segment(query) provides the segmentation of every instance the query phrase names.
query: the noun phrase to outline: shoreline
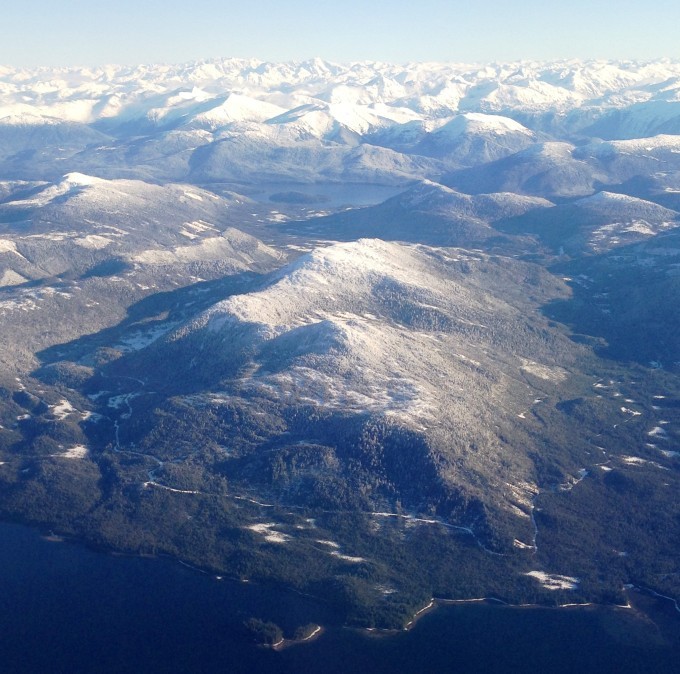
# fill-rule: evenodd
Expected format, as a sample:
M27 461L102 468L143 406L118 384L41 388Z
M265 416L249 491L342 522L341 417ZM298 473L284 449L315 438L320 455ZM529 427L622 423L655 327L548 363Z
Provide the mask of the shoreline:
M658 638L655 624L637 621L632 611L510 612L498 603L470 600L440 601L418 616L429 615L418 627L389 639L371 638L354 629L342 629L322 616L310 620L295 600L280 615L291 615L284 625L258 600L251 605L247 595L224 593L219 583L213 591L210 578L187 571L178 576L166 563L161 574L147 577L143 567L133 563L133 583L117 560L95 559L76 552L60 552L71 546L56 546L36 537L7 530L3 560L8 559L7 574L19 591L29 580L31 590L17 608L29 607L26 613L32 629L22 642L23 625L5 615L18 672L26 669L23 658L32 657L30 671L44 671L44 661L53 662L58 653L51 653L40 640L42 628L53 628L55 602L75 595L62 590L83 587L81 597L88 597L86 612L65 610L63 623L70 647L94 636L106 644L121 644L118 650L107 650L117 662L121 651L132 671L169 671L192 669L210 671L229 670L231 666L251 672L276 670L320 672L377 671L393 672L457 670L482 672L491 663L500 662L500 671L510 643L517 654L512 663L534 662L531 632L535 627L545 640L555 638L555 646L568 662L580 663L583 649L573 648L571 635L582 636L585 631L606 637L609 650L624 642L633 647L642 644L653 657L663 647L659 660L673 658L680 645L671 652L666 643L678 644L679 622L666 606L660 606L667 618ZM268 632L276 655L247 636L242 618L252 615L270 618L284 628L286 637L298 637L301 641L280 643L281 633ZM659 606L653 598L634 592L635 607L647 608L655 623ZM94 661L87 650L84 658L74 646L72 652L85 671ZM431 604L430 598L426 596L402 620ZM163 630L148 620L149 610L162 618ZM130 650L127 635L133 633L140 648ZM159 638L162 650L142 648ZM43 601L40 611L30 611L37 597ZM16 554L16 550L25 551L30 568ZM278 608L281 600L277 595L266 606ZM170 589L159 594L148 590L161 586ZM672 672L675 668L667 666L652 670ZM44 554L32 555L36 543ZM67 585L54 582L66 574ZM551 664L558 659L546 648ZM606 656L599 656L597 662L607 664ZM187 668L184 657L193 664ZM100 632L101 624L110 629Z
M426 605L417 610L403 628L354 628L372 637L390 636L411 630L422 617L434 611L441 606L483 603L497 604L516 609L566 609L604 608L639 611L630 600L629 593L633 591L652 597L661 602L670 602L676 613L680 613L680 600L660 593L650 588L630 584L621 588L628 599L627 604L602 604L595 602L573 603L556 605L540 604L512 604L493 596L487 597L459 599L451 599L432 597ZM3 519L0 523L23 527L35 531L44 541L52 543L64 543L80 545L100 554L133 558L167 560L181 565L194 572L212 577L219 582L224 580L238 583L251 582L250 580L193 565L177 557L162 553L153 553L122 551L110 547L97 545L76 535L56 533L53 528L19 520ZM274 650L281 650L295 645L313 641L327 630L323 626L317 625L313 633L303 639L284 639L276 644L265 646ZM323 603L323 599L309 595L281 584L280 588L298 595Z
M358 628L370 637L388 637L412 630L421 618L441 607L450 606L476 604L494 604L517 610L539 610L590 609L630 610L636 613L646 614L634 605L629 596L632 591L660 601L671 602L676 612L680 613L680 602L671 597L660 594L648 588L633 586L623 588L628 600L628 604L602 604L594 602L574 603L555 605L531 604L512 604L495 597L487 597L463 599L449 599L433 597L429 603L414 613L408 623L402 628Z
M312 642L322 635L325 631L324 627L317 624L312 632L304 638L283 638L277 643L265 646L265 647L275 651L280 651L294 646Z

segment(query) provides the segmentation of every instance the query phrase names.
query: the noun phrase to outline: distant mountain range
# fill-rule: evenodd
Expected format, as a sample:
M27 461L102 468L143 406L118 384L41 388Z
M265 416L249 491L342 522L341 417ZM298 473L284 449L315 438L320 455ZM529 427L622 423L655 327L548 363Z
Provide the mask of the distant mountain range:
M570 62L484 66L417 64L401 67L380 63L332 64L320 60L285 64L230 59L176 66L112 67L93 69L40 69L34 71L4 68L0 75L0 154L4 176L57 179L65 161L70 169L105 177L165 180L306 181L398 181L436 177L443 172L488 163L550 140L577 142L594 138L617 141L590 152L620 173L619 160L626 151L619 140L680 133L677 105L680 88L680 63L669 61L650 63ZM574 168L582 192L594 189L590 178L609 180L609 174ZM538 153L549 163L568 152L567 146L547 146Z

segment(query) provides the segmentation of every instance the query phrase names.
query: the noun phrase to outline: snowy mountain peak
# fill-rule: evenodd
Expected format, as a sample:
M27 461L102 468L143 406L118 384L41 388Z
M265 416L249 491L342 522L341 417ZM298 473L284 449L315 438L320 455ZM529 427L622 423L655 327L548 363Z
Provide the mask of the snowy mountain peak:
M584 198L577 201L575 205L588 205L625 204L630 205L638 202L642 200L628 195L610 192L604 190Z
M609 214L627 220L635 217L653 219L674 220L679 217L678 213L653 202L624 194L602 191L574 202L574 206L595 211L602 214Z
M532 132L521 124L510 118L499 115L488 114L473 112L468 112L461 115L457 115L450 121L445 124L435 132L437 135L453 137L466 133L474 133L478 134L489 133L501 135L512 133L519 133L528 135L532 135Z
M328 318L336 313L350 311L356 302L364 303L375 284L386 283L401 287L429 289L432 285L429 273L414 248L375 239L361 239L354 242L337 244L317 249L302 256L272 276L273 283L262 291L230 298L216 305L206 315L210 320L211 330L219 329L227 317L243 322L268 326L274 329L273 335L293 327Z
M64 175L64 183L68 185L81 187L106 184L108 181L81 173L76 172L72 172Z
M424 180L403 193L393 198L393 200L398 202L402 207L409 208L416 208L420 206L425 206L430 209L443 201L448 202L455 200L469 200L469 197L441 184L428 180Z

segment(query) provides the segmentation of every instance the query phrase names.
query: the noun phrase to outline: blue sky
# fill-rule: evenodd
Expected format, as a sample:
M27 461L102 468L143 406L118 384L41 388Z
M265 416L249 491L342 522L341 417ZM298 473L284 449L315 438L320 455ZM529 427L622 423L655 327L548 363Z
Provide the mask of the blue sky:
M667 0L618 0L558 2L481 0L477 3L454 0L391 1L377 0L333 2L302 0L242 0L237 3L214 0L108 0L24 0L5 4L0 11L0 64L14 66L55 65L98 65L106 63L170 63L224 56L254 57L269 60L300 60L317 56L333 61L376 60L397 62L439 60L477 62L498 60L580 58L651 59L664 56L680 59L680 40L676 39L680 18L680 2Z

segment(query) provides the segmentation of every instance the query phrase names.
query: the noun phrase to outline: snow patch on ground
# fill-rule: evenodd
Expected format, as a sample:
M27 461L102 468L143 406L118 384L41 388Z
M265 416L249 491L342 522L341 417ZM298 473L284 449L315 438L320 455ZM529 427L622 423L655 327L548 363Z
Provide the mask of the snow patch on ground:
M0 253L4 253L8 252L18 254L15 242L7 239L0 238Z
M556 383L564 381L568 376L566 371L559 367L551 367L528 360L524 360L520 370L527 373L542 379L555 382Z
M89 249L98 250L103 249L112 244L114 240L100 235L93 234L83 237L74 239L73 243L81 247Z
M640 457L632 456L621 456L622 461L630 465L642 465L650 463L649 461Z
M364 558L360 557L343 554L337 551L332 551L330 554L335 557L344 561L351 563L360 563L366 561Z
M366 560L360 557L347 555L340 552L340 545L334 541L322 539L317 539L316 542L331 549L328 554L339 559L352 563L360 563Z
M177 326L178 322L169 322L154 328L143 331L139 331L131 334L121 339L118 345L125 351L136 351L146 347L156 341L161 337Z
M199 195L195 193L188 191L184 191L184 196L192 199L198 201L203 201L203 198Z
M53 416L59 420L64 420L70 415L77 412L77 411L67 399L63 399L56 405L50 406Z
M634 456L625 455L621 456L621 460L628 465L641 466L647 465L664 470L668 470L666 467L661 465L656 462L644 459L640 457Z
M197 221L185 222L184 225L185 227L189 228L195 232L201 233L210 231L215 232L219 231L215 226L211 224L201 220L195 220Z
M64 452L57 455L53 455L60 458L73 459L83 459L87 457L89 453L88 448L83 445L79 445L71 447Z
M640 416L642 413L639 411L634 410L630 408L627 408L622 406L620 409L624 414L628 414L632 416Z
M258 534L262 535L265 541L278 544L283 544L289 541L293 537L278 531L273 530L277 523L257 523L259 524L248 525L246 528Z
M541 571L531 571L524 574L535 579L545 588L551 590L576 590L580 582L578 578L556 574L551 574Z
M26 283L27 279L9 268L2 273L2 275L0 278L0 287L7 287L19 285Z
M82 415L83 420L91 423L98 423L104 419L104 416L98 413L90 411L85 411Z

